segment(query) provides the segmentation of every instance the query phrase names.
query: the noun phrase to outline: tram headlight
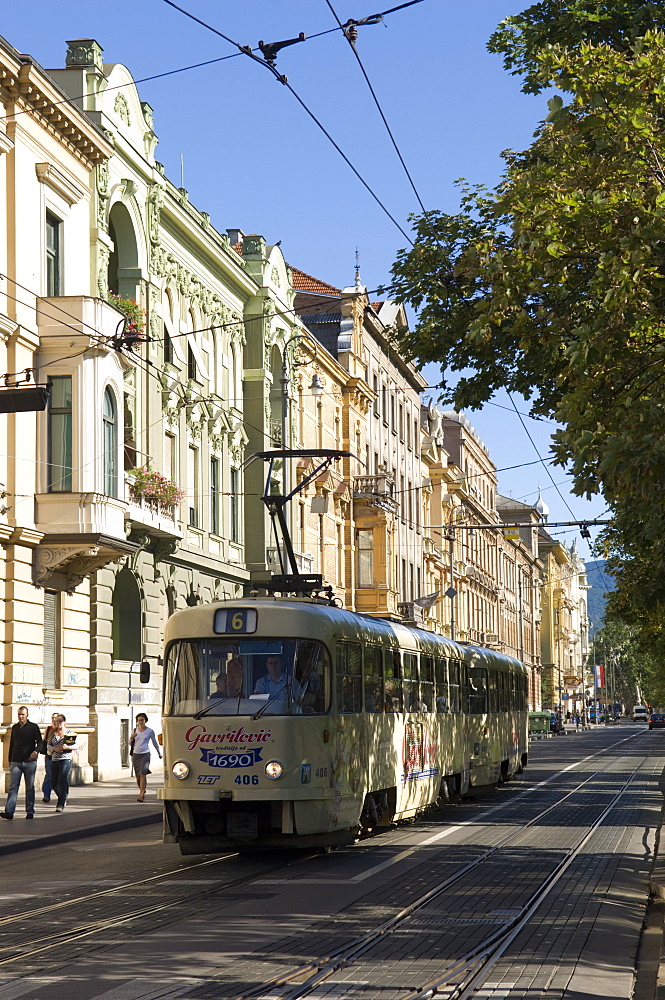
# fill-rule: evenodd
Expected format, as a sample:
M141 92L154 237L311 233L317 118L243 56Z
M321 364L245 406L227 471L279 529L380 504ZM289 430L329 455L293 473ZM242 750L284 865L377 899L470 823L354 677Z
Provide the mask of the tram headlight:
M268 778L275 780L281 777L283 773L283 767L280 762L274 760L266 763L265 768L265 772Z
M185 779L190 774L190 767L188 763L184 761L176 761L173 765L171 770L172 774L176 779L181 780Z

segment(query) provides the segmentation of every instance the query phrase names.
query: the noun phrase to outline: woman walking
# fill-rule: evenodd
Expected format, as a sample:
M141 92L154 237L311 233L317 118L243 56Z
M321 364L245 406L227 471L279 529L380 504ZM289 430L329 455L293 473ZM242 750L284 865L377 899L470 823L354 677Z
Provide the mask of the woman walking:
M144 713L139 713L136 717L136 726L131 739L133 765L139 791L138 802L144 802L147 786L147 775L151 773L149 769L150 761L150 743L152 742L160 759L163 759L153 730L147 726L148 716Z
M54 730L57 724L58 712L52 713L51 722L46 730L40 753L45 755L45 770L44 779L42 784L43 802L49 804L52 791L51 772L51 750L48 745L48 741L49 737Z
M62 813L67 801L69 790L69 777L72 765L72 751L77 748L76 733L66 728L66 716L58 713L55 727L50 734L47 741L47 752L50 747L51 757L51 783L57 797L56 813Z

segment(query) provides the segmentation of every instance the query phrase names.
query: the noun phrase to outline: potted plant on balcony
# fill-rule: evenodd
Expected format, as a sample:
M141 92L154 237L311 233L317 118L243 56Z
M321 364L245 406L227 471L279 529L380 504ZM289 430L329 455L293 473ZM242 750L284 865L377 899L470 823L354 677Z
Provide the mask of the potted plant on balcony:
M145 503L152 510L166 509L172 513L175 507L185 496L186 492L166 477L146 466L132 469L128 471L130 496L136 501Z
M110 304L126 317L122 333L119 338L127 346L132 347L144 340L145 322L145 313L142 307L132 298L123 296L109 290L107 298Z

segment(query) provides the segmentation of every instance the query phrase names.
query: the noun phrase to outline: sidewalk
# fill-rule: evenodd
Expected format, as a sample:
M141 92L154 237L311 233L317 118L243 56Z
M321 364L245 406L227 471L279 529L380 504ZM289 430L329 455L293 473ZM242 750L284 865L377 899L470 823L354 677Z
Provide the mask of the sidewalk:
M23 782L13 821L0 820L0 856L7 854L146 825L160 823L162 818L162 803L156 799L155 781L151 783L145 803L136 802L138 791L135 778L126 778L72 787L64 813L55 813L55 795L48 804L41 802L41 792L37 790L34 819L26 820ZM5 797L0 797L0 805L4 808Z

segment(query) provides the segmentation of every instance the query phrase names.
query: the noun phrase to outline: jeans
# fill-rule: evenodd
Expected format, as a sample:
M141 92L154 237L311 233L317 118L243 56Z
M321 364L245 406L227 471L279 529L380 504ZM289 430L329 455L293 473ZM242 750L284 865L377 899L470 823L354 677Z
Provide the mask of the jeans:
M67 801L69 789L69 776L72 765L72 759L68 758L56 759L52 758L51 769L51 780L53 788L57 796L57 806L63 809Z
M37 765L37 760L24 762L15 761L10 763L10 786L5 810L7 814L13 816L17 802L20 783L23 775L25 782L26 813L34 813L35 803L35 777Z
M51 766L52 758L47 754L45 757L45 774L42 787L43 798L48 801L50 798L52 790L51 773Z

